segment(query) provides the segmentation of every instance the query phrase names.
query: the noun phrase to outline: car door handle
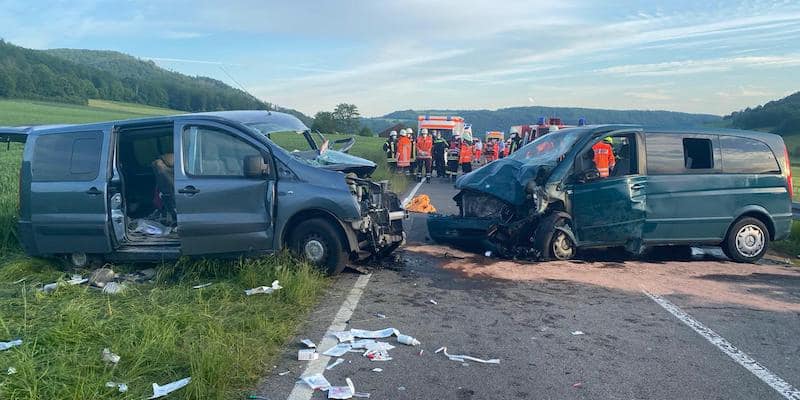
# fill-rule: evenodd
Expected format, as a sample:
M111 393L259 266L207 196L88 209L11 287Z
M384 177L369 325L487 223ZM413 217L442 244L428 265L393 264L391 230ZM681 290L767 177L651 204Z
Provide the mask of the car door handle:
M644 184L638 183L637 184L633 184L631 187L632 190L640 190L644 188L645 186Z
M185 194L193 195L198 193L201 191L200 190L190 185L178 190L178 193Z
M92 187L85 192L85 193L93 196L102 194L103 192L96 188L96 187Z

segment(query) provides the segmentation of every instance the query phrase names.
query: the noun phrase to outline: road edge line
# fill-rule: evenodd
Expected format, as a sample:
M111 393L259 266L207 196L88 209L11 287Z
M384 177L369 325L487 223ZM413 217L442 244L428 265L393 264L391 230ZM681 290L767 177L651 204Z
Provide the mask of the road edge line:
M644 294L720 350L780 394L785 398L791 400L800 400L800 391L759 363L751 357L737 348L724 338L669 301L658 295L652 294L643 289Z
M325 351L339 343L337 339L330 334L331 332L342 331L346 329L346 322L350 319L358 304L366 286L372 274L366 274L359 277L343 302L336 314L331 324L327 329L317 347L318 351ZM303 372L300 376L305 376L322 373L329 362L331 357L320 354L318 359L310 361ZM309 400L313 396L314 392L311 388L304 384L296 384L287 399L290 400Z

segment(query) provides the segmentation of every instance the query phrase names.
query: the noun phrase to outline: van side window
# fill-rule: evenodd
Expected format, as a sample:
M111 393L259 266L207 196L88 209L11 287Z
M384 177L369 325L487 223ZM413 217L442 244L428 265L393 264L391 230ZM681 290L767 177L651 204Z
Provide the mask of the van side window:
M256 155L260 157L261 153L257 148L222 130L214 128L193 126L185 129L182 134L182 146L184 170L188 175L197 176L211 176L244 177L244 159L248 156Z
M32 181L91 181L97 178L99 172L102 146L103 133L99 131L91 131L89 132L76 132L42 135L36 139L32 162Z
M730 173L753 174L780 174L780 168L776 158L768 146L762 142L752 139L740 137L725 136L721 136L720 140L722 151L722 155L723 173Z
M688 138L683 138L683 143L684 165L687 170L696 169L713 169L713 158L712 143L710 139Z
M646 142L647 168L648 174L677 174L685 171L685 162L683 154L683 148L681 140L681 136L669 134L647 134L645 138Z

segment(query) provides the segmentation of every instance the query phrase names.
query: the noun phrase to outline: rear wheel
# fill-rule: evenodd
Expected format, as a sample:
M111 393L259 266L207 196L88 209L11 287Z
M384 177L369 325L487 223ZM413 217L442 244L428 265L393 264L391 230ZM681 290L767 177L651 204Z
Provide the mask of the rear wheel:
M328 220L317 218L313 218L300 223L291 235L291 249L298 255L321 269L329 275L337 274L344 270L347 259L347 254L344 249L342 241L335 227Z
M745 217L738 220L730 229L722 246L723 250L728 257L737 262L754 263L761 259L768 249L769 241L769 233L766 227L760 220L750 217Z

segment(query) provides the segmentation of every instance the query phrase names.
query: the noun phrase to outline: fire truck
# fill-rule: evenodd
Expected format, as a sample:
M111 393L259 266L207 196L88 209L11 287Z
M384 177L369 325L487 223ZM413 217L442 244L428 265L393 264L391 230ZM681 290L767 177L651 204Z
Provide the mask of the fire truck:
M429 134L433 135L437 131L442 133L443 138L450 142L455 134L461 136L464 132L465 124L463 118L458 116L432 116L426 115L418 117L418 126L417 133L418 133L423 129L428 129Z

